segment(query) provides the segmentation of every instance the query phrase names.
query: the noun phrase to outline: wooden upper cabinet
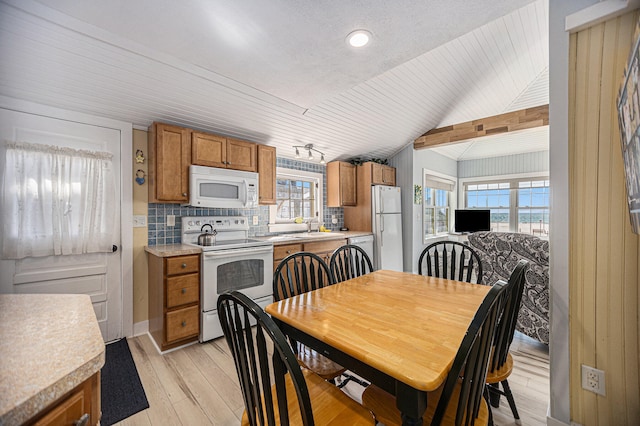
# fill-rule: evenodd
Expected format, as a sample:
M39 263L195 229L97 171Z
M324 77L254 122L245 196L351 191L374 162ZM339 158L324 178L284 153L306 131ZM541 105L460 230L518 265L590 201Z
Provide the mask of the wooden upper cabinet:
M240 140L202 132L193 132L191 144L192 148L192 160L193 164L198 165L231 169L255 172L257 171L257 144Z
M198 132L192 132L191 142L192 156L193 164L198 165L225 168L226 166L227 148L227 139L224 137L206 133Z
M364 164L364 167L371 167L371 185L384 185L395 186L395 178L396 172L395 168L377 163L373 162L368 162Z
M335 161L327 164L327 207L355 206L357 202L356 191L356 166L345 162Z
M149 127L148 135L149 157L149 202L183 203L188 201L188 192L189 166L191 162L191 151L190 130L186 128L155 122Z
M259 204L265 205L270 204L276 204L276 148L274 147L263 145L258 145L257 148L258 168L259 180Z
M255 172L257 171L257 144L232 138L227 138L227 168Z

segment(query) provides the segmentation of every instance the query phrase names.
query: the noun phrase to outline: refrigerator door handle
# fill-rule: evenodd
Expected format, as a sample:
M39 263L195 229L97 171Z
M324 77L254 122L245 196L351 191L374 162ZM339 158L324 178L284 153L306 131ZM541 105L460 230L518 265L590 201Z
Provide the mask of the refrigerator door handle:
M380 215L380 245L383 246L384 244L383 236L384 234L384 215Z

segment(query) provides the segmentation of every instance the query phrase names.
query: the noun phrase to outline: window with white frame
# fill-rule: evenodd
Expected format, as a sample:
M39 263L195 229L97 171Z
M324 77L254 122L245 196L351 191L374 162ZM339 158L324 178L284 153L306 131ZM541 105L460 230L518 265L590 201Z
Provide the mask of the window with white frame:
M428 174L425 170L424 174L423 191L423 221L424 239L432 238L449 232L450 222L451 203L454 198L455 182L445 178Z
M323 174L284 168L277 168L276 175L276 204L270 207L270 232L278 232L296 230L296 219L306 222L318 223L323 214L322 208L323 204Z
M468 181L464 183L464 204L467 209L489 209L491 213L491 227L492 231L517 232L545 236L549 234L550 188L548 177L547 176L506 179L502 181Z

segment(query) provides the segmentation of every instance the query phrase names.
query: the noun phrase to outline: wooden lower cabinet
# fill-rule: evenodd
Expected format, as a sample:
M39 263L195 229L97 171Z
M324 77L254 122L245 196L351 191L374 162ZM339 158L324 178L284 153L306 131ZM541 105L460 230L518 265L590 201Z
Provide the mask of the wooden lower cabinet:
M26 424L37 426L90 425L98 425L101 415L100 386L100 372L97 372L66 395L56 402L42 414L32 421Z
M274 256L273 266L273 270L275 274L276 269L279 264L283 259L291 254L303 251L303 243L296 243L292 244L274 245L274 251L273 258Z
M346 239L336 239L338 240L322 241L316 241L300 243L283 244L274 246L274 261L273 266L275 271L280 262L288 255L302 251L312 252L322 258L329 267L331 255L336 249L348 243Z
M200 330L200 255L196 254L170 257L160 257L148 253L149 285L149 332L159 348L163 351L197 340Z

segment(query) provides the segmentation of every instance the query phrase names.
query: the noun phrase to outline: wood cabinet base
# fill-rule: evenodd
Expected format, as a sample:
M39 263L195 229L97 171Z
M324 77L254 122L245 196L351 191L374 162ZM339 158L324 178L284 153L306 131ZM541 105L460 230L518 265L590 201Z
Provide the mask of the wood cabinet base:
M98 425L101 417L100 376L100 372L98 372L79 385L47 409L45 409L43 414L27 424L36 426L79 425Z
M165 351L197 340L200 332L200 254L168 257L161 257L148 254L149 304L149 333L161 351Z

